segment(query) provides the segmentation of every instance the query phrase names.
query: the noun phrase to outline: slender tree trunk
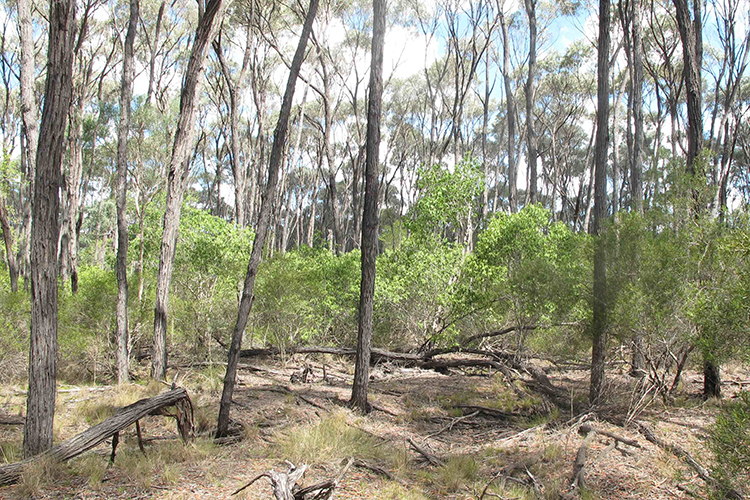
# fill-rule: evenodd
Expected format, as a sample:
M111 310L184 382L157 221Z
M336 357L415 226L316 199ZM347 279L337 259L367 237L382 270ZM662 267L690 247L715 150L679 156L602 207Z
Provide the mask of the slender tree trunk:
M38 106L35 95L34 84L36 71L35 64L33 30L31 10L32 6L32 0L18 0L18 13L20 52L20 84L21 110L24 138L26 163L24 172L24 180L22 188L23 202L23 221L22 230L19 240L19 258L21 266L24 270L24 275L28 274L30 255L30 248L32 208L32 200L34 193L35 165L39 138L38 119Z
M12 292L18 292L18 278L19 272L16 257L13 246L14 246L12 231L9 220L5 201L4 197L0 196L0 227L3 233L3 237L6 249L6 257Z
M117 347L117 363L118 383L123 383L129 381L129 351L128 346L129 340L127 311L128 291L127 268L128 236L128 230L126 206L127 196L128 136L130 127L132 84L134 75L133 52L139 14L139 0L130 0L130 7L129 22L123 49L123 64L120 97L120 120L118 126L117 171L116 201L118 244L116 260L116 268L118 287L118 295L116 309Z
M231 162L235 193L235 223L238 228L244 228L246 224L245 219L245 195L247 188L247 170L240 161L241 153L240 148L239 115L240 95L242 91L246 73L249 66L252 36L251 25L255 2L249 2L250 19L246 28L246 46L242 65L235 83L230 76L229 71L224 59L220 39L215 40L213 46L219 60L222 73L226 82L229 96Z
M644 126L643 97L644 74L643 61L643 48L641 32L641 0L630 0L632 8L631 22L632 26L632 52L633 56L631 94L632 94L631 107L634 128L633 147L630 166L631 186L631 209L642 214L644 209L643 202L643 182L642 178L643 160Z
M150 106L154 90L156 70L156 60L159 49L158 43L166 5L166 0L162 0L158 10L154 34L153 45L152 44L149 60L149 76L146 100L146 104Z
M525 6L529 24L529 50L528 73L526 84L526 108L527 152L528 172L529 178L527 199L531 205L537 202L537 140L534 121L535 87L537 50L537 35L536 0L525 0Z
M69 165L68 174L64 177L65 195L65 203L62 232L63 236L60 242L60 252L61 256L60 263L63 284L69 277L72 293L77 293L77 249L78 245L77 241L76 224L78 218L79 202L79 195L82 183L83 167L83 147L82 143L83 127L83 101L85 97L85 88L89 83L83 83L75 93L75 102L70 110L68 140L69 148ZM84 77L87 82L89 77Z
M594 265L592 336L593 340L590 394L591 404L597 404L602 399L605 374L606 334L606 262L605 247L601 239L601 231L607 208L606 175L607 156L609 143L608 131L609 113L609 57L610 35L609 31L610 11L610 0L600 0L599 7L598 70L597 89L597 123L594 156L595 176L593 222L591 226L591 234L596 237L596 245Z
M507 24L501 8L499 14L503 43L503 61L502 72L504 81L506 100L506 109L508 151L508 184L509 208L511 213L516 213L518 208L517 179L517 171L515 146L516 132L516 107L514 93L510 72L510 52L508 30Z
M254 297L253 292L256 275L269 227L281 162L285 144L295 87L318 6L318 0L311 0L299 41L292 63L275 132L270 158L268 180L262 200L255 237L245 280L236 322L229 351L227 369L225 376L217 425L217 438L226 436L229 423L229 416L242 340Z
M195 107L207 55L206 48L213 38L221 21L224 5L223 0L208 0L204 14L199 21L195 36L195 40L186 71L180 101L180 113L175 134L172 157L169 166L165 213L164 217L156 295L154 326L154 340L152 354L152 375L154 379L162 380L166 377L167 359L166 339L169 292L183 198L187 182L194 138Z
M359 310L357 351L355 363L355 371L350 404L365 414L371 410L367 400L373 323L373 304L375 285L376 260L378 249L378 229L379 223L378 204L378 173L383 82L382 77L384 40L386 27L386 0L373 0L373 30L366 145L364 206L362 231L361 280Z
M307 244L311 249L314 244L314 234L316 218L317 201L320 179L319 180L320 170L321 169L317 168L313 183L313 191L311 199L311 207L310 218L307 229L307 234L306 236ZM322 159L322 156L318 157Z
M56 383L58 276L57 256L60 175L65 145L65 131L72 93L72 60L75 19L75 2L71 0L50 0L48 56L45 95L36 161L30 262L31 266L31 326L29 360L29 382L23 452L25 458L45 451L52 446Z

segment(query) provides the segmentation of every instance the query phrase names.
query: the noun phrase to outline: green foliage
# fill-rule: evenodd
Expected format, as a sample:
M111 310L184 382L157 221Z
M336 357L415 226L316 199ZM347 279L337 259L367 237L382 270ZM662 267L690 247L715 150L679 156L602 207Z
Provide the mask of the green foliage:
M460 299L466 309L483 307L496 324L532 325L540 323L558 323L584 319L589 315L588 303L591 281L591 245L588 235L574 233L564 224L551 222L550 212L538 206L528 206L516 214L497 213L480 235L474 252L467 261Z
M426 241L415 238L406 238L397 250L388 250L378 258L377 269L374 312L375 316L374 340L381 345L387 342L401 346L412 346L432 333L433 323L442 311L450 311L454 305L457 279L463 260L463 250L461 246L450 244L434 238ZM456 332L450 328L442 332L442 337L451 338Z
M305 341L313 343L342 343L349 346L356 338L356 313L359 297L360 255L359 250L338 256L325 249L313 249L303 247L296 251L276 256L262 262L258 272L255 293L256 297L251 318L253 334L265 343L282 346Z
M173 280L173 297L170 304L175 336L188 345L193 354L207 357L218 345L212 338L228 340L236 317L239 290L243 280L252 245L252 232L248 230L241 231L225 220L211 215L204 211L186 206L181 217L177 250L175 256Z
M736 401L728 403L724 406L711 429L709 445L714 457L712 469L712 474L718 481L716 498L724 498L724 494L734 487L744 488L743 493L748 493L747 487L750 483L750 393L742 391Z
M474 200L479 194L483 186L483 181L477 160L467 157L451 171L440 165L420 168L418 185L420 196L413 210L413 217L408 222L407 228L417 236L428 237L435 234L445 237L458 234L471 213Z
M112 271L94 267L79 268L79 292L73 295L66 287L61 286L59 294L58 325L59 350L62 361L58 369L61 378L70 382L79 382L85 380L98 380L112 375L112 366L111 361L114 350L114 344L110 333L114 331L114 311L117 294L116 277Z

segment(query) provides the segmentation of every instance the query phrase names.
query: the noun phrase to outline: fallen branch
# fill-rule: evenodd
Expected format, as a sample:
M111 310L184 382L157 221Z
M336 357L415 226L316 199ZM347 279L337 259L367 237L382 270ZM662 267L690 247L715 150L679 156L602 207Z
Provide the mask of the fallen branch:
M353 465L356 467L368 470L384 477L389 480L398 482L404 485L405 483L404 481L394 476L386 470L378 466L369 463L361 459L355 459Z
M436 432L428 435L426 438L432 438L452 429L454 426L463 420L471 418L477 416L480 412L480 410L477 410L472 413L451 419L451 422Z
M713 486L717 485L716 479L711 476L709 471L703 466L691 455L676 444L669 443L657 437L647 425L639 422L635 422L639 431L648 441L673 454L684 461L688 465L695 470L699 477L707 483ZM725 498L736 500L743 500L744 498L739 491L732 489L725 493Z
M575 487L579 489L584 489L586 486L585 473L585 469L588 451L588 446L592 437L595 433L591 432L586 434L586 436L578 451L574 462L572 475L571 486Z
M22 416L18 416L0 415L0 425L25 425L25 418Z
M464 410L474 410L474 414L478 413L482 413L489 416L497 418L507 419L515 417L521 417L522 415L518 413L510 413L495 409L476 405L454 405L451 407Z
M419 445L410 437L408 439L409 444L433 466L438 466L445 465L443 461L427 451L425 448Z
M636 448L642 448L640 444L637 441L614 434L605 430L595 428L588 424L582 424L579 428L579 433L583 434L587 434L591 432L605 436L610 438L618 442L620 442Z
M41 454L22 461L0 467L0 486L11 484L19 480L25 467L43 457L48 457L59 462L64 462L98 445L147 415L157 413L167 406L186 405L178 412L184 416L189 412L191 416L184 422L192 424L192 406L189 402L189 396L184 388L177 388L151 398L140 400L128 406L119 409L112 417L61 443ZM181 428L180 432L184 439L192 436L193 429Z

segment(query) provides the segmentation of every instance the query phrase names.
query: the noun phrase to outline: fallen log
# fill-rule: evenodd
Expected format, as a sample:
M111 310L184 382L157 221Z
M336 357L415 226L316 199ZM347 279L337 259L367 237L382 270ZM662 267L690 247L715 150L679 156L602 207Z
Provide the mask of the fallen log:
M22 416L18 416L0 415L0 425L25 425L25 418Z
M63 462L75 457L98 445L144 417L153 414L158 414L166 407L175 405L178 409L178 415L182 415L182 421L177 423L183 440L193 436L193 408L185 388L177 388L147 399L142 399L128 406L121 408L110 418L65 441L54 446L49 450L41 454L22 461L0 467L0 486L11 484L16 482L20 479L25 467L43 457L48 457L56 461Z

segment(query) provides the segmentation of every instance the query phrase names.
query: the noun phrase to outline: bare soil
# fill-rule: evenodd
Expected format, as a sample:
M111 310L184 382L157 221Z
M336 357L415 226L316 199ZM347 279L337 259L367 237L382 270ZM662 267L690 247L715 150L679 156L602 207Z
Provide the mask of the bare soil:
M465 499L492 498L544 498L663 499L708 498L706 485L686 463L646 441L634 426L616 426L632 414L636 381L615 367L608 372L608 400L598 411L575 416L550 404L526 386L520 373L516 384L525 397L518 396L501 374L479 369L451 370L449 374L387 365L373 367L370 389L373 411L366 418L347 409L353 368L348 361L325 356L256 360L240 369L231 417L245 427L241 442L218 446L211 443L211 425L215 425L223 366L187 366L171 371L178 384L187 387L195 406L199 437L194 444L183 445L178 439L173 419L149 417L142 422L146 446L145 458L138 450L134 427L122 437L115 464L108 466L110 447L104 444L63 466L30 470L19 485L0 488L0 498L79 499L125 498L204 499L227 498L236 490L269 469L284 470L294 454L304 458L309 468L304 478L305 485L336 477L342 467L342 460L366 444L367 464L388 470L392 479L362 467L351 467L334 493L336 499ZM674 400L666 402L657 397L635 413L637 420L647 423L659 437L688 451L705 466L711 465L705 439L721 403L701 400L702 377L688 371ZM134 385L127 389L112 387L60 387L56 420L57 439L66 439L109 416L115 408L166 388ZM637 441L642 448L619 444L601 433L590 438L585 470L586 489L582 491L572 486L573 463L584 440L578 431L582 423ZM367 443L338 451L334 442L305 443L306 432L335 420ZM549 372L553 383L569 392L572 404L586 399L588 379L586 371ZM22 426L0 424L0 464L20 460ZM0 414L16 415L24 406L23 387L0 386ZM748 369L735 366L724 373L726 400L743 388L734 382L750 380ZM273 498L270 482L263 477L234 498ZM409 438L446 465L430 465L409 443ZM305 383L297 377L305 366L313 370Z

